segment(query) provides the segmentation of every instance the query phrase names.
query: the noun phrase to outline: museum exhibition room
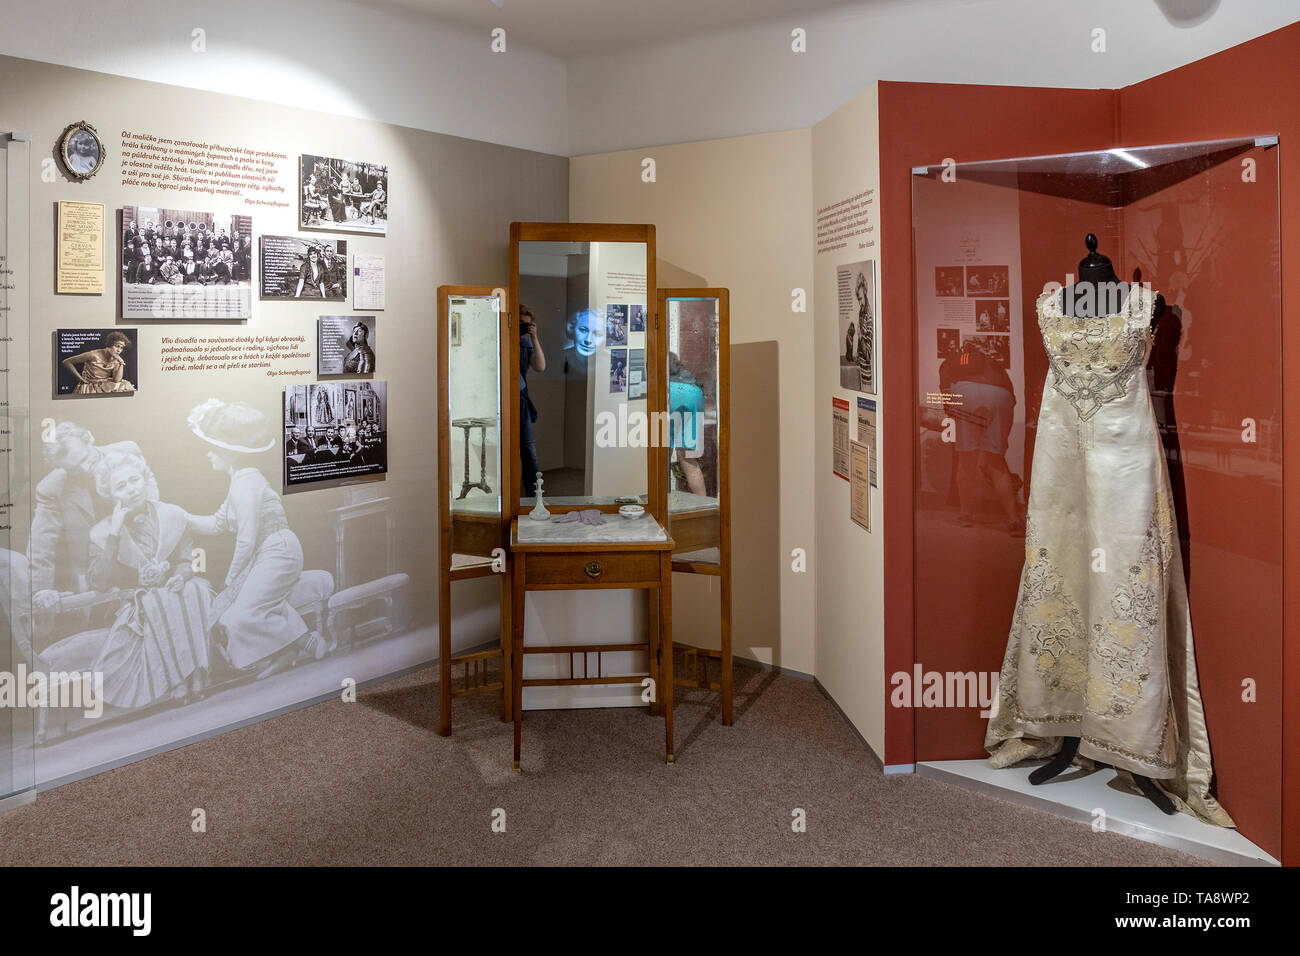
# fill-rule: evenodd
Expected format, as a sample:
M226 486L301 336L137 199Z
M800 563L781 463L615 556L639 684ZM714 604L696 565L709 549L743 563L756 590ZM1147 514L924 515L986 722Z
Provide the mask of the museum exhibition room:
M1130 868L1138 877L1067 876L1067 891L1103 915L1251 919L1238 881L1300 863L1300 431L1283 423L1300 396L1300 144L1300 4L1293 0L288 0L0 0L0 300L5 494L0 495L0 873L28 885L40 866L67 869L34 904L50 926L101 926L114 871L166 894L146 868L637 867L892 867L929 880L969 867ZM1168 873L1219 868L1158 909Z

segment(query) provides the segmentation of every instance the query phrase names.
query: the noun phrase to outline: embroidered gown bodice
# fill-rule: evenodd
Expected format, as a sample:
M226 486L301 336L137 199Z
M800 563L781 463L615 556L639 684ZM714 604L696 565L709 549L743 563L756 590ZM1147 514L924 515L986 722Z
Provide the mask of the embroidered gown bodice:
M1150 324L1156 293L1134 284L1117 314L1079 318L1063 313L1061 291L1044 293L1037 301L1038 322L1049 362L1035 441L1026 527L1025 560L986 745L996 767L1057 752L1064 736L1080 737L1080 756L1153 778L1187 811L1229 827L1231 820L1210 794L1212 772L1208 737L1198 684L1188 603L1168 472L1144 371L1153 336Z

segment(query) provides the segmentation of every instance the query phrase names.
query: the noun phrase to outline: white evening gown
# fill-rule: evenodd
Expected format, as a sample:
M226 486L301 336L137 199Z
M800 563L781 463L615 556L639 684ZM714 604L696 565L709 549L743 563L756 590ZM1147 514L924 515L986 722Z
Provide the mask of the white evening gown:
M1208 735L1198 682L1188 601L1167 467L1144 372L1152 338L1150 321L1156 293L1134 284L1118 314L1082 319L1063 314L1060 292L1046 293L1037 300L1037 316L1050 364L1039 415L1027 519L1025 561L1000 678L998 697L984 742L996 768L1059 752L1063 736L1080 737L1079 756L1152 778L1182 810L1219 825L1233 826L1231 819L1211 794L1212 767Z

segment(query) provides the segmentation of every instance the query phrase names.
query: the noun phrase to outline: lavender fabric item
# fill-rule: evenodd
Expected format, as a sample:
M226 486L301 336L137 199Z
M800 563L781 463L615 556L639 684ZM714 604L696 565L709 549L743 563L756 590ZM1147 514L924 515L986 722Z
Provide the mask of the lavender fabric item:
M584 510L566 512L555 516L551 519L553 523L568 523L579 521L584 524L596 526L604 524L605 520L601 512L597 509L582 509Z

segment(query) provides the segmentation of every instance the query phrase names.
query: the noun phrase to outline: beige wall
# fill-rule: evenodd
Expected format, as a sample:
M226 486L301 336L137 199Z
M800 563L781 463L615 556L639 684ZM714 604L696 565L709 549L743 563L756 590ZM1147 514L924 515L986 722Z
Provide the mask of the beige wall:
M880 218L873 212L874 234L852 240L848 248L817 254L815 296L815 466L817 510L817 604L816 675L877 754L884 754L883 534L882 521L886 488L872 489L872 533L867 532L849 520L849 483L832 474L831 404L834 396L850 401L850 438L856 438L856 398L864 393L840 388L838 356L845 346L840 339L836 283L836 265L875 258L879 284ZM814 209L821 208L868 189L879 190L878 98L875 84L812 128ZM877 393L877 447L883 447L883 406ZM877 293L877 337L883 326ZM888 374L877 360L878 381Z
M298 155L305 152L388 164L391 221L387 238L330 233L349 242L349 251L386 255L388 308L379 314L376 380L388 382L389 472L385 478L342 486L311 486L283 496L289 523L302 542L308 568L336 571L336 509L359 497L385 498L394 533L391 569L409 575L410 622L403 635L290 672L288 683L274 678L243 685L240 698L216 714L211 700L147 719L113 723L44 748L42 779L60 778L338 689L342 678L371 678L434 657L437 536L435 307L438 284L505 286L508 279L508 225L513 220L564 220L567 214L567 159L400 127L0 56L0 127L32 134L30 354L33 420L68 418L90 428L99 443L130 440L138 442L155 473L162 498L199 515L214 512L227 494L227 476L213 472L185 421L189 409L211 397L249 402L279 423L284 385L315 381L316 317L353 311L350 303L256 301L248 323L119 320L120 249L116 210L127 204L252 214L255 234L297 234ZM222 197L121 186L121 130L244 145L288 155L281 181L291 207L275 210ZM115 325L139 328L139 390L132 398L53 399L52 340L56 328L109 328ZM159 371L162 335L304 334L314 358L291 365L311 367L311 375L270 379L262 369L196 374ZM108 207L107 292L101 296L54 296L54 205L65 198L103 202ZM65 125L83 118L98 128L108 147L108 164L93 180L76 184L60 174L42 179L42 169ZM455 587L456 644L480 643L496 636L496 584L479 582ZM381 576L388 570L383 518L350 528L348 586ZM220 589L233 549L233 534L206 539L209 580ZM257 465L279 491L282 461L278 444ZM45 475L38 432L28 445L35 477Z
M570 165L570 220L654 224L657 229L659 286L719 286L731 289L731 367L734 641L737 654L811 674L814 666L814 501L814 461L811 314L791 312L792 289L812 292L811 132L803 130L573 158ZM673 582L677 639L717 647L717 586L714 578L678 575ZM792 572L790 553L800 547L810 555L807 573ZM648 156L656 161L656 183L642 183L642 160Z

